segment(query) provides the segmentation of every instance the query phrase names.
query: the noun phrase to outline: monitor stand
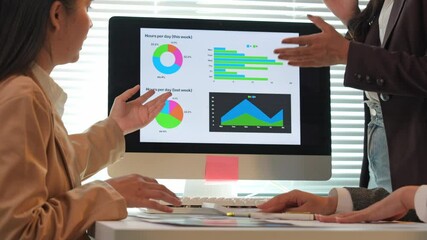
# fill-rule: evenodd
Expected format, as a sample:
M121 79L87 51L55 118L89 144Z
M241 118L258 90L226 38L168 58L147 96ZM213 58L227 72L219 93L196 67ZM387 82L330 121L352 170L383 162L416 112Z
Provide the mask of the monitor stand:
M230 198L237 197L237 181L209 181L196 179L186 179L185 182L183 197L221 197Z

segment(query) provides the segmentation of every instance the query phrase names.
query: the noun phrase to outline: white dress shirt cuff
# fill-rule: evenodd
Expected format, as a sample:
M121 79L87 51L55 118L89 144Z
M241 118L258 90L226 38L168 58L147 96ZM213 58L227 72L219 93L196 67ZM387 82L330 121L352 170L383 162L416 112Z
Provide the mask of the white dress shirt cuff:
M352 199L350 193L347 189L343 188L334 188L330 190L329 195L331 197L338 197L337 207L335 213L341 213L353 211L353 204Z
M421 185L416 192L414 202L416 213L419 219L424 222L427 222L427 185Z

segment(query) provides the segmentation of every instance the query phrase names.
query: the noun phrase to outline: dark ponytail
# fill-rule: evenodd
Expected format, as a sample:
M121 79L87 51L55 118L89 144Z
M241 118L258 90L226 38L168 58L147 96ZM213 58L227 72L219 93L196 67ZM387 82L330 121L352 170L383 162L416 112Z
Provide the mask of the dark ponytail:
M385 0L371 0L363 11L358 15L354 18L349 21L348 26L349 31L349 35L351 39L359 42L364 42L371 25L374 21L378 20L378 18Z
M0 5L0 82L11 75L20 74L24 74L28 73L32 66L45 41L50 9L54 0L1 0ZM67 8L75 0L61 0Z

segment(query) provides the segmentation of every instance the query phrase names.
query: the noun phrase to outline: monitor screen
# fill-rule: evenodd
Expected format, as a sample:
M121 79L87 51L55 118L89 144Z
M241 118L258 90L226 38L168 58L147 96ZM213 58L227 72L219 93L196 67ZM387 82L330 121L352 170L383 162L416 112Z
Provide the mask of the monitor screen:
M283 38L314 33L320 31L312 24L304 23L188 19L130 17L112 17L109 24L109 71L108 102L110 110L115 97L127 89L140 83L141 93L154 88L158 94L169 90L173 94L159 114L151 123L142 129L126 136L126 154L124 159L108 168L110 175L115 176L130 173L137 173L163 179L205 179L207 159L224 156L238 159L238 179L265 180L325 180L331 177L331 136L329 68L301 68L289 66L285 61L279 60L273 50L284 45L280 43Z

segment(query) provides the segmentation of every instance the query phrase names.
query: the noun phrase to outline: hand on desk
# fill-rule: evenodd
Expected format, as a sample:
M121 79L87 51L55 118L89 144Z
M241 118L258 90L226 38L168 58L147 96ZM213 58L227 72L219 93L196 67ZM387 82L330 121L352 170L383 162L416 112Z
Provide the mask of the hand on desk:
M160 204L157 200L161 200L170 203L175 206L180 206L181 202L176 196L173 192L168 189L163 185L159 184L156 180L151 178L135 174L114 178L105 181L109 184L124 197L127 203L127 207L141 207L154 209L165 212L172 212L172 209L170 207Z
M316 219L323 222L353 223L358 222L368 222L384 220L392 221L393 220L397 220L406 215L406 214L410 209L414 209L414 202L415 194L419 186L407 186L398 189L382 200L374 204L369 207L359 211L350 212L346 213L336 214L328 216L316 215Z
M261 211L266 212L283 212L287 211L292 212L305 212L316 213L326 215L334 213L336 211L337 201L337 197L323 197L297 190L294 190L287 193L282 194L274 197L268 201L262 204L257 206Z

